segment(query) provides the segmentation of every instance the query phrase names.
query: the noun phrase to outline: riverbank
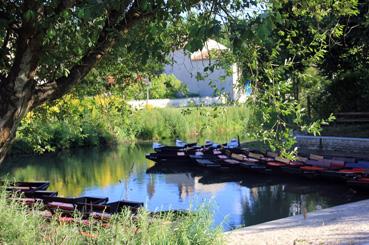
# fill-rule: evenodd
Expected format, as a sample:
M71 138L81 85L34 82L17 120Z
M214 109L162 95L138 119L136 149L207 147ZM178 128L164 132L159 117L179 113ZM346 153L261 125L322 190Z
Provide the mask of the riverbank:
M157 108L147 107L137 110L129 106L122 98L113 96L101 96L78 98L71 96L66 96L61 99L38 108L28 114L22 121L17 133L17 137L11 153L35 153L39 154L86 146L110 145L118 143L133 142L141 140L158 140L179 138L204 140L206 138L223 141L240 135L244 135L246 122L249 117L249 110L243 106L196 107L178 108Z
M369 204L369 200L366 200L338 206L309 213L305 215L299 215L277 220L235 230L225 233L225 237L227 244L250 244L254 245L259 244L282 244L284 245L291 244L364 244L369 243L369 212L368 208Z

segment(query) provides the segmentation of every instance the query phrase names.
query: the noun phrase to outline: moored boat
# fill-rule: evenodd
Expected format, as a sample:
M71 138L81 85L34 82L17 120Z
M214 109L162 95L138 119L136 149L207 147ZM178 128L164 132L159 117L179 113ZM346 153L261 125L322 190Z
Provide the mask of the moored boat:
M365 169L355 168L353 169L344 169L332 170L328 170L321 172L322 177L323 177L330 180L339 181L345 181L350 180L361 177L362 176L366 173L366 170Z
M14 182L0 181L0 186L5 186L6 191L23 192L30 191L34 191L47 190L50 184L50 182L46 181L31 181L33 182L20 181Z

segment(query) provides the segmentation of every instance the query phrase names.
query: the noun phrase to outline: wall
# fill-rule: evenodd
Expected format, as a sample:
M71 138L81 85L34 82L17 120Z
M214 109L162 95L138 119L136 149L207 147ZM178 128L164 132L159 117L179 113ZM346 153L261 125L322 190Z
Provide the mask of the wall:
M148 104L150 106L158 108L171 107L184 107L194 105L206 105L225 104L225 101L226 102L224 98L216 97L192 97L194 98L174 99L162 99L142 100L133 100L126 102L133 107L138 109L143 108Z
M297 136L297 145L300 149L300 151L304 153L317 152L335 155L357 156L369 159L369 138L361 138L339 137L331 137L321 136L317 137L313 136Z
M201 97L208 96L214 96L214 89L209 85L209 81L214 81L214 85L220 90L223 90L234 100L233 81L235 75L227 76L224 81L220 82L220 77L225 76L227 72L223 69L217 69L209 73L209 76L205 77L205 80L196 80L196 74L199 73L204 75L204 68L210 65L209 60L191 61L189 54L185 54L183 50L179 50L172 53L171 58L174 64L169 64L165 66L165 74L173 74L181 81L188 86L190 93L197 94ZM236 70L232 67L234 72Z

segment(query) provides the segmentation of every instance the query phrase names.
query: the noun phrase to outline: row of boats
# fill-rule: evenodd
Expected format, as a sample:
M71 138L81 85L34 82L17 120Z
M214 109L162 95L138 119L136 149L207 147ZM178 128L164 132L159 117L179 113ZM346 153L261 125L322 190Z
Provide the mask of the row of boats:
M125 209L129 209L135 215L140 207L141 208L145 205L140 202L135 202L123 200L120 201L110 202L107 197L94 197L90 196L72 197L62 197L58 196L58 192L47 190L51 182L44 181L40 182L11 182L1 181L0 186L4 187L8 197L8 200L18 202L28 206L33 207L37 205L42 207L41 210L42 214L45 218L50 219L56 214L60 222L80 222L87 223L92 219L98 221L108 222L113 214L120 213ZM79 216L76 218L76 213Z
M196 143L187 143L177 140L175 146L170 146L154 143L153 148L155 152L146 155L146 158L161 164L176 165L180 164L193 165L218 171L246 171L255 173L283 175L302 177L340 182L344 182L357 189L364 190L369 190L369 160L361 159L356 159L352 157L331 156L311 154L307 156L297 156L295 160L291 160L281 157L278 153L269 151L263 152L258 150L240 147L239 141L233 138L228 144L216 144L210 141L206 141L205 144L200 146Z

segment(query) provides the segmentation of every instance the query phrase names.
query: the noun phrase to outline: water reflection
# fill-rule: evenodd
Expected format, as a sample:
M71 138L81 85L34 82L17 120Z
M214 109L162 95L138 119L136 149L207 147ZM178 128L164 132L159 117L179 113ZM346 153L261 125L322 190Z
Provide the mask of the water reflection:
M305 209L309 211L362 199L364 196L359 196L344 186L279 177L260 175L253 175L239 172L220 172L187 166L171 166L155 165L145 159L145 153L151 152L151 143L133 146L120 146L114 149L85 149L74 152L56 154L39 157L20 157L9 159L1 169L1 175L6 175L14 177L18 180L51 180L50 188L59 191L60 195L69 196L87 195L108 196L110 200L127 199L146 202L146 207L150 210L175 208L173 209L186 209L192 204L211 199L216 206L215 211L214 224L221 224L226 216L226 221L223 225L225 229L231 229L239 226L255 224L292 215L302 214Z
M5 163L1 170L2 175L7 175L15 178L20 181L27 180L51 180L50 189L58 190L61 195L73 196L80 195L86 188L99 187L103 188L113 184L119 183L119 181L126 181L133 175L138 179L143 179L148 166L145 157L145 152L150 151L150 145L141 145L120 147L112 149L103 149L99 148L89 149L83 149L71 152L64 152L57 154L51 154L44 156L23 156L12 158Z

